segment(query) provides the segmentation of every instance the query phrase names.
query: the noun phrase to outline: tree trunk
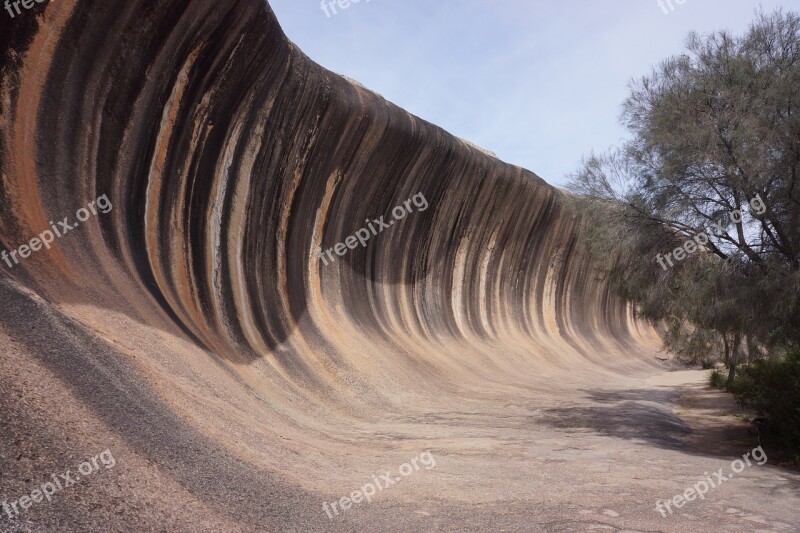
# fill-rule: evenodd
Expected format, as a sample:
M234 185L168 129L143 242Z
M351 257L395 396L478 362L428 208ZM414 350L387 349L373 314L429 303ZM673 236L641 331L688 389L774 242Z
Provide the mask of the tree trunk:
M757 346L755 340L748 334L747 339L748 356L747 361L748 364L760 358L760 354Z
M734 336L733 345L731 351L729 362L729 373L727 381L727 385L731 386L735 377L736 367L738 360L741 337L739 333L736 333Z
M730 349L729 344L727 338L727 334L724 333L722 334L724 346L724 356L723 360L725 367L729 366L730 358Z

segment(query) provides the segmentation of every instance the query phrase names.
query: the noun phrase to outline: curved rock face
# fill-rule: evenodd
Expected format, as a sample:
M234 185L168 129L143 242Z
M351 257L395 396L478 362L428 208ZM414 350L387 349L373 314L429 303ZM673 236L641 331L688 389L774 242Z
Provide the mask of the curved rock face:
M530 427L513 423L495 435L500 416L524 420L532 405L558 402L562 392L611 375L639 376L650 372L658 338L597 276L577 243L578 220L566 195L527 171L502 162L312 62L285 38L268 4L255 0L192 0L104 2L62 0L2 21L6 51L2 83L2 172L0 244L18 255L2 265L3 337L8 346L7 387L25 387L10 377L16 364L60 392L36 414L6 420L10 435L29 435L52 444L45 474L73 464L70 458L114 448L119 470L156 475L166 496L154 504L147 487L119 481L125 502L91 511L111 524L157 529L166 519L227 529L357 527L401 509L417 495L442 498L454 516L482 500L478 487L449 496L447 484L514 479L513 467L496 466L495 476L468 473L470 457ZM328 520L322 506L425 450L460 461L462 477L434 480L436 470L421 472L413 489L396 489L397 504L366 504ZM70 445L55 437L80 420L92 420ZM61 505L77 505L65 491ZM241 494L259 494L260 506Z

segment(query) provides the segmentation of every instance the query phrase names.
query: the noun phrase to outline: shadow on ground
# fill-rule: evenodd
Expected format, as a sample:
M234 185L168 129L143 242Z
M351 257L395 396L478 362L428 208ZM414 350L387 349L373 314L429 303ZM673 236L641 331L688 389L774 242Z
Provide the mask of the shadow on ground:
M589 430L599 435L634 441L641 441L666 449L675 449L696 455L734 458L759 445L754 432L730 417L736 414L737 408L731 398L722 398L702 388L684 386L667 389L659 388L625 389L621 390L581 389L587 403L572 406L545 409L537 421L542 424L561 429Z
M623 391L621 401L599 400L599 405L589 406L561 407L545 409L537 422L559 429L588 429L598 434L628 440L639 440L665 448L680 449L688 447L684 439L693 431L688 425L672 413L668 405L652 400L656 393L663 393L663 391L646 391ZM641 393L641 399L625 400L624 396ZM647 392L653 393L649 398Z

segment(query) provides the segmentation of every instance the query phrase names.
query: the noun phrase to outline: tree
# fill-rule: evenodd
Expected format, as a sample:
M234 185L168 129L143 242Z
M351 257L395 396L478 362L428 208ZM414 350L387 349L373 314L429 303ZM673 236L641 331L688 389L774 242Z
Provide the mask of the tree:
M591 154L570 178L569 188L583 197L591 219L604 221L587 232L587 242L615 280L616 287L638 304L642 315L665 322L668 343L692 357L731 339L731 380L735 370L740 344L746 337L748 345L800 344L800 15L780 10L768 15L761 12L744 36L736 37L724 31L705 36L689 34L685 54L665 60L645 76L631 83L621 119L632 135L630 141L602 155ZM693 238L697 245L685 245L684 252L673 252Z

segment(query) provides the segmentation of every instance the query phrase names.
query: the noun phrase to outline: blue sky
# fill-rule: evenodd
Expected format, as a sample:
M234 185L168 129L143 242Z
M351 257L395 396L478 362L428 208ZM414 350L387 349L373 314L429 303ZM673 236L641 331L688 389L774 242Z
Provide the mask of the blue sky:
M320 65L352 78L414 114L497 154L500 159L532 170L552 184L563 185L566 174L578 168L582 156L593 150L601 153L627 135L617 121L629 80L647 73L659 60L681 52L687 32L694 30L704 33L720 29L743 33L760 4L767 12L779 7L800 9L799 0L684 0L683 6L672 0L673 9L659 7L657 0L481 0L362 0L327 17L318 0L269 0L287 36Z

